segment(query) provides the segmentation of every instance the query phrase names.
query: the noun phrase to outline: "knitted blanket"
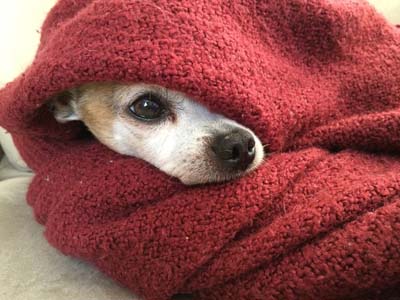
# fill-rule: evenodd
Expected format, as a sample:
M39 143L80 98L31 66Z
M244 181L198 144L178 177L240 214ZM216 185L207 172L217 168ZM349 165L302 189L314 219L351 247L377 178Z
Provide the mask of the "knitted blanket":
M60 0L49 14L43 26L40 46L33 64L20 77L0 91L0 124L13 134L15 142L23 157L36 174L29 191L28 200L50 243L64 253L90 262L117 281L148 300L165 300L179 294L190 294L195 299L241 300L344 299L387 299L400 295L400 54L399 33L363 1L297 0ZM269 157L257 171L228 183L191 187L185 186L142 161L115 153L83 135L84 129L81 123L58 124L44 105L49 97L62 90L91 81L148 82L184 92L213 110L237 121L252 129L268 147Z

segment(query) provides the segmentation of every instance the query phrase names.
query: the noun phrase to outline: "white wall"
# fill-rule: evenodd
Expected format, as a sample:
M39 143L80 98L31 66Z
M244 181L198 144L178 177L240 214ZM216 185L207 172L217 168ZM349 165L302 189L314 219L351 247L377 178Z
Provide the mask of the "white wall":
M16 76L23 71L33 58L39 38L38 31L48 10L53 6L56 0L0 0L0 86L11 80ZM369 0L391 21L400 24L400 0Z
M386 18L390 21L395 24L400 24L400 0L367 0L376 7L378 11L385 15Z
M39 38L39 30L44 18L49 10L56 2L56 0L0 0L0 86L11 80L25 69L25 68L31 61L35 53Z

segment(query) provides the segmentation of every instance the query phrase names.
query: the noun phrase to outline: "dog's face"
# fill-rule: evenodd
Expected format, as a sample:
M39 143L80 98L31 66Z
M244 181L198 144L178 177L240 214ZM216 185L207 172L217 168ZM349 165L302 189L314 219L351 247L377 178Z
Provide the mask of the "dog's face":
M99 141L119 153L136 157L146 161L168 174L179 179L185 184L198 184L202 183L224 181L238 177L258 167L261 163L264 156L263 147L260 141L251 130L218 114L212 113L208 109L179 92L168 90L160 86L141 84L131 85L109 84L88 84L61 94L51 101L55 117L60 122L66 122L72 120L81 120Z

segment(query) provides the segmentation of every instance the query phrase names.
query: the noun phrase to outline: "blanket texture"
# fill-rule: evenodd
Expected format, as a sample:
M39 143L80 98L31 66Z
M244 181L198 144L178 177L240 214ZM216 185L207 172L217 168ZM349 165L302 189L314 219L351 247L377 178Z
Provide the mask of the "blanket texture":
M27 197L38 221L46 227L45 235L50 243L65 254L85 259L122 284L149 300L169 299L178 294L190 294L195 299L286 299L389 299L400 295L400 87L400 54L399 33L363 1L295 0L199 0L60 0L50 13L42 28L41 44L33 63L20 77L0 91L0 124L14 135L14 140L23 157L36 173ZM191 187L185 186L138 159L116 154L93 140L84 138L82 123L57 124L46 108L46 100L59 91L91 81L148 82L185 92L211 109L250 127L268 147L269 157L256 172L230 183Z

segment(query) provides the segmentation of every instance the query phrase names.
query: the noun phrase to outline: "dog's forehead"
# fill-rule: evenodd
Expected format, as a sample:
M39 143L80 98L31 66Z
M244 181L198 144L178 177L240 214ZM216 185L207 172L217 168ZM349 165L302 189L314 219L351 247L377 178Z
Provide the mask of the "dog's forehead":
M148 129L152 127L161 127L159 126L150 126L127 118L124 112L128 106L132 104L134 100L147 93L158 95L166 105L167 104L172 116L169 120L173 121L172 123L188 127L199 126L213 122L219 119L223 119L223 117L208 110L209 109L183 93L165 88L157 85L141 83L135 84L126 84L108 83L104 84L98 83L93 83L80 87L81 96L79 102L80 109L86 122L89 120L96 123L100 120L95 116L101 116L102 123L106 120L111 121L119 116L123 122L128 123L132 126L140 127L143 129Z
M76 100L81 103L96 102L111 102L114 96L114 88L115 88L114 84L104 83L89 83L76 88L76 93L77 95Z
M177 92L174 92L160 86L150 84L138 83L140 84L125 85L119 84L115 84L112 86L113 94L113 100L122 103L126 103L126 101L130 101L144 94L149 93L155 94L161 96L167 100L172 100L174 95L176 96Z

